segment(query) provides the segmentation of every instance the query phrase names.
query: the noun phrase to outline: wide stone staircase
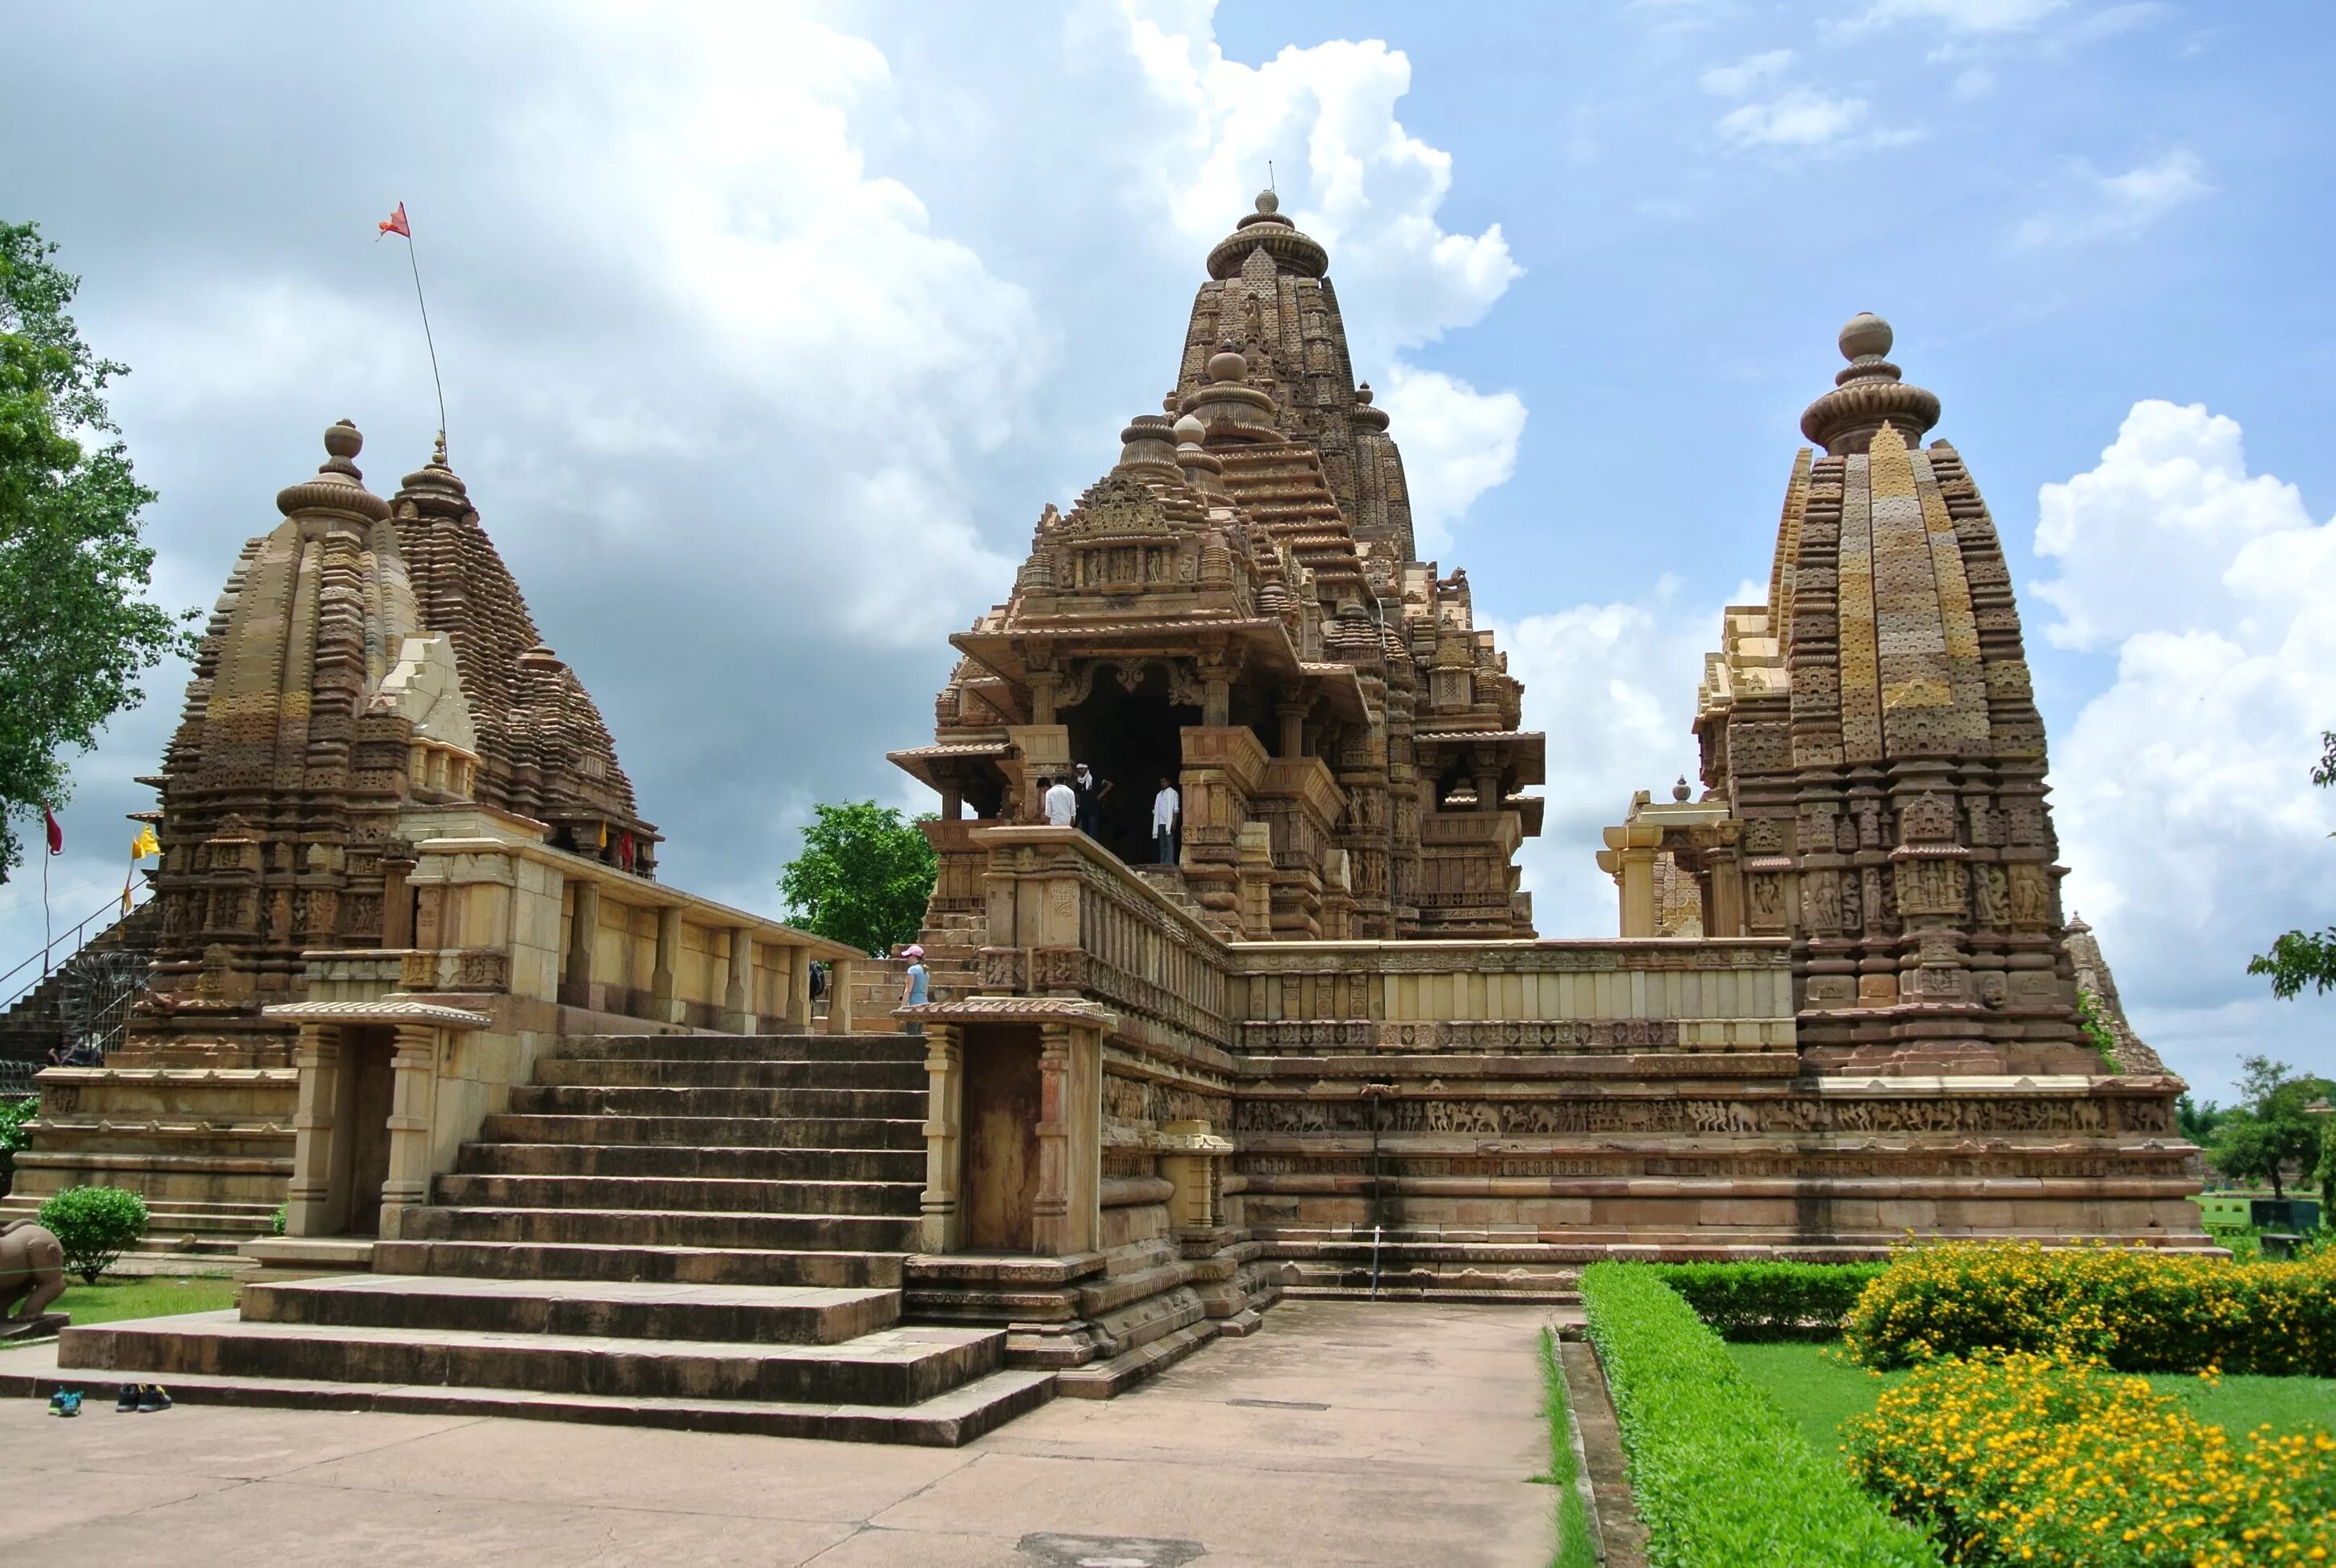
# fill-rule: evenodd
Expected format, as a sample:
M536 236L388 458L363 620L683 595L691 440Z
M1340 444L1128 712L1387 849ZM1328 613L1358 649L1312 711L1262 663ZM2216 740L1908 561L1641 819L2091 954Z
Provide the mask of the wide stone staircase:
M438 1179L432 1206L405 1213L399 1239L376 1243L372 1273L245 1286L239 1314L224 1312L66 1329L56 1354L61 1375L112 1373L121 1381L162 1380L183 1400L485 1414L953 1446L1053 1397L1052 1372L1006 1369L1003 1329L901 1325L903 1263L917 1243L926 1096L921 1040L885 1035L602 1037L570 1041L461 1151L455 1172Z

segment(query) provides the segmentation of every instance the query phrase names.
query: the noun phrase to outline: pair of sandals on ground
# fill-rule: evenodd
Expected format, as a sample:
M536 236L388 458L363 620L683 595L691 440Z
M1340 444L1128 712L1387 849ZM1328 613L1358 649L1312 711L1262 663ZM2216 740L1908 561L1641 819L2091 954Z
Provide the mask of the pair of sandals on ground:
M117 1400L116 1413L151 1413L172 1408L173 1402L160 1384L134 1384L122 1386ZM49 1414L63 1417L76 1417L80 1414L83 1393L76 1389L59 1389L53 1393L49 1405Z

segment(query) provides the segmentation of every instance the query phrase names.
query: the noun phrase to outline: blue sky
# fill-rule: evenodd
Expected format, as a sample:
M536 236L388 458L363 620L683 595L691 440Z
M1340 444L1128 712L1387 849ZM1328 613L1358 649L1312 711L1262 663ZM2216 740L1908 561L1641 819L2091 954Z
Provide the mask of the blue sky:
M2272 1003L2242 968L2273 931L2336 921L2336 799L2305 782L2336 642L2336 462L2328 449L2331 13L2323 6L1907 0L1425 7L1078 1L1058 7L412 8L319 26L298 10L26 7L11 28L42 72L0 102L0 213L39 219L86 280L79 316L97 347L135 367L116 404L157 506L161 598L208 605L239 541L272 521L274 490L314 466L322 425L354 417L376 490L423 461L435 420L402 257L370 241L377 217L409 202L446 365L454 458L550 638L602 702L677 882L761 909L812 801L864 794L914 803L880 754L924 737L950 630L1004 592L1039 507L1067 502L1110 463L1121 424L1167 389L1201 259L1273 164L1285 208L1329 244L1361 374L1381 388L1444 566L1466 565L1552 737L1549 832L1526 859L1546 935L1611 932L1611 891L1591 864L1597 827L1691 764L1692 688L1721 605L1765 573L1802 406L1831 383L1836 327L1859 308L1889 317L1907 377L1936 391L2010 550L2047 723L2072 902L2097 924L2140 1031L2209 1095L2255 1049L2336 1074L2330 1002ZM78 914L120 883L116 840L177 714L180 671L80 767L55 903ZM40 940L35 880L0 889L0 935L11 957Z

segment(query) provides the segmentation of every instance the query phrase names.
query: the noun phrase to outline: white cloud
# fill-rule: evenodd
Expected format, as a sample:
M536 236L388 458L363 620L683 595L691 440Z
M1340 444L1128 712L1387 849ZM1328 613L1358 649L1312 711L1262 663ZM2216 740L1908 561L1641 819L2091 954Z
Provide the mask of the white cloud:
M1807 89L1794 89L1769 102L1745 104L1722 116L1715 124L1722 141L1733 151L1761 148L1815 149L1848 137L1866 119L1869 105L1860 98L1831 98Z
M2094 470L2041 490L2036 550L2060 568L2036 595L2061 613L2047 636L2066 647L2116 650L2116 677L2055 740L2054 779L2069 904L2098 927L2137 1025L2184 1071L2212 1086L2232 1076L2220 1053L2241 1021L2261 1028L2251 1046L2295 1058L2307 1039L2319 1069L2336 1068L2326 1042L2327 1003L2263 1007L2267 991L2244 967L2281 930L2336 924L2335 800L2308 782L2321 729L2336 723L2323 673L2336 663L2336 524L2313 525L2293 485L2247 472L2238 424L2196 405L2136 403Z
M2140 165L2121 174L2105 176L2080 169L2083 183L2077 197L2060 202L2055 211L2029 218L2014 231L2013 243L2024 247L2135 236L2167 213L2212 191L2202 176L2200 161L2187 150L2175 149L2151 163Z
M1515 393L1481 394L1446 374L1414 370L1397 362L1386 388L1375 388L1376 403L1390 414L1390 432L1401 447L1419 552L1432 560L1452 545L1452 525L1483 492L1507 481L1513 474L1527 409Z
M1794 52L1789 49L1776 49L1752 55L1733 65L1711 67L1698 76L1698 83L1706 92L1719 96L1734 97L1742 95L1782 73L1794 60Z
M2065 5L2067 0L1876 0L1864 12L1841 26L1841 32L1854 32L1904 22L1932 23L1957 33L1998 34L2028 32Z
M1543 835L1528 842L1520 857L1540 933L1553 937L1611 937L1619 927L1613 883L1593 862L1603 828L1621 821L1638 789L1663 793L1677 775L1697 776L1698 746L1690 729L1704 652L1716 639L1721 620L1719 606L1681 606L1676 579L1667 575L1635 600L1582 605L1496 627L1511 671L1525 683L1525 726L1547 733L1551 760ZM1748 582L1739 586L1734 602L1757 602L1766 591Z

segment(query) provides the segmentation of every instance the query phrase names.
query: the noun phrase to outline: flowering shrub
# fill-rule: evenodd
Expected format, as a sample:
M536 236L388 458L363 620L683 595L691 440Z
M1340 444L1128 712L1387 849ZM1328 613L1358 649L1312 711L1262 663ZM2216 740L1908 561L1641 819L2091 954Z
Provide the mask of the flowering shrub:
M1933 1568L1941 1560L1932 1544L1884 1514L1740 1374L1722 1342L1675 1293L1641 1263L1598 1262L1584 1271L1581 1284L1588 1327L1611 1392L1638 1512L1648 1531L1647 1561L1656 1568Z
M2273 1437L2267 1427L2237 1439L2188 1414L2178 1400L2154 1391L2147 1381L2059 1358L2019 1351L1932 1362L1881 1396L1874 1412L1845 1424L1849 1469L1900 1516L1928 1527L1954 1563L2194 1565L2197 1568L2327 1561L2336 1548L2336 1443L2322 1430Z
M2213 1366L2233 1373L2336 1376L2336 1254L2290 1263L2250 1263L2140 1248L2089 1247L2050 1251L2036 1243L1946 1243L1904 1251L1866 1289L1844 1320L1844 1341L1854 1360L1881 1368L1991 1349L2062 1353L2126 1371L2197 1371Z
M1819 1337L1831 1339L1865 1286L1885 1270L1878 1263L1819 1264L1776 1261L1744 1261L1647 1265L1651 1272L1679 1293L1705 1322L1729 1340L1757 1340Z

